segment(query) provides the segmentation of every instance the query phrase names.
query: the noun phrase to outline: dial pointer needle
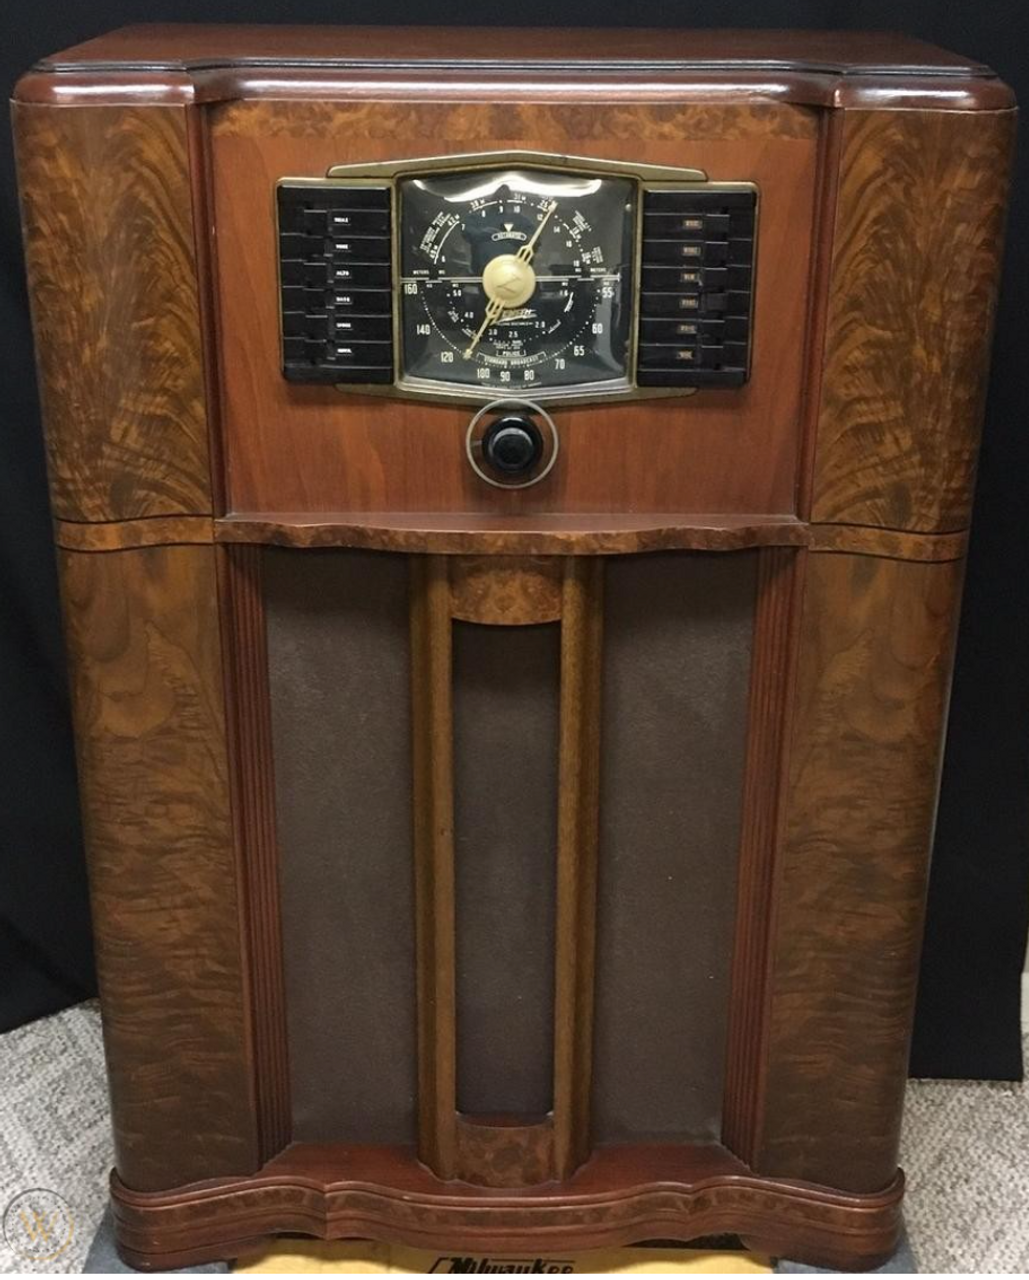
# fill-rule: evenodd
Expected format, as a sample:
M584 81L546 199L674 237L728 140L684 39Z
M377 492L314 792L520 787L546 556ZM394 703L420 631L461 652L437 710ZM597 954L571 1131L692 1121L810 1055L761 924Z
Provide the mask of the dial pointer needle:
M486 329L499 317L504 308L504 304L498 300L492 300L488 304L483 321L470 343L463 353L465 359L471 358Z
M540 221L531 239L521 247L516 256L523 262L529 262L534 254L536 243L550 218L557 206L556 200L551 202L544 216Z
M471 358L486 329L497 319L505 308L505 303L497 298L489 302L482 323L463 354L466 359ZM521 248L516 256L522 263L528 263L533 256L536 243L557 205L557 201L552 201L530 240Z

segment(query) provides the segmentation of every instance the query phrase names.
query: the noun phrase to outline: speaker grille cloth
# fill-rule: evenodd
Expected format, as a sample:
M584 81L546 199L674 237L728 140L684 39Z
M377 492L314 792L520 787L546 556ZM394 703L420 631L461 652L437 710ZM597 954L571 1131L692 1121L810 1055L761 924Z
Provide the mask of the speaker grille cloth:
M755 554L709 555L694 553L630 557L609 561L606 579L594 1089L594 1136L599 1142L717 1139L719 1131L756 571Z
M412 844L408 573L404 558L381 552L268 550L264 570L279 843L284 955L295 1140L307 1141L412 1142L415 1134L416 1036Z

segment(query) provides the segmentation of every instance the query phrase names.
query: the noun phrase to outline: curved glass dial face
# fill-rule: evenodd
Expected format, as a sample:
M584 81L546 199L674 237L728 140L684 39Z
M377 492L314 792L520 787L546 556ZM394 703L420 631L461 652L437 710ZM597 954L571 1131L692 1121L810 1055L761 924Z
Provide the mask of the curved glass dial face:
M565 174L540 168L469 171L400 181L401 378L479 387L491 393L528 396L542 389L626 381L631 312L635 185L628 179Z

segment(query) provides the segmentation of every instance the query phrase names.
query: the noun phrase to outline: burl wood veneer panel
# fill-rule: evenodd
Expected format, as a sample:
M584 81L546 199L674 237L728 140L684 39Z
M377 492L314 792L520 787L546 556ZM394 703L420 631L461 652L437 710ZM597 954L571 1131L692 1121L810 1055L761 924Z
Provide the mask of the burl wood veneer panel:
M794 510L820 118L816 111L787 105L580 104L249 101L212 109L211 135L215 218L219 227L218 280L229 510L240 512L703 512L788 513ZM327 387L288 384L280 374L276 241L271 209L275 181L284 176L323 176L330 165L491 149L532 149L564 155L704 168L713 180L755 180L763 195L756 260L753 376L743 388L669 400L554 409L561 435L561 457L553 473L538 486L505 493L484 484L468 466L462 442L472 407L355 396Z
M594 1069L593 1134L599 1142L716 1141L719 1135L747 723L748 681L756 590L757 556L745 551L733 555L665 554L614 559L606 565Z
M918 564L853 555L813 554L808 557L781 859L775 896L764 1121L755 1164L762 1174L806 1180L855 1192L879 1192L894 1179L919 952L961 564Z
M294 1136L297 1141L412 1142L414 1138L416 1079L415 949L413 892L408 581L407 558L384 553L353 551L298 551L267 549L263 569L279 848L279 872Z
M558 625L524 626L485 625L456 621L453 634L454 800L457 1110L474 1114L547 1114L553 1102L554 963L557 833L558 725L560 634Z
M28 278L34 324L39 383L47 440L52 507L56 516L66 520L97 521L212 512L185 107L106 106L69 108L15 105L14 114Z
M899 110L845 112L822 396L813 489L812 520L931 532L960 529L969 523L976 460L987 379L1015 115L1013 111L937 113Z
M257 1168L256 1135L227 769L214 551L213 547L159 547L103 554L62 552L60 558L83 810L119 1177L137 1191L154 1191L212 1177L250 1174Z

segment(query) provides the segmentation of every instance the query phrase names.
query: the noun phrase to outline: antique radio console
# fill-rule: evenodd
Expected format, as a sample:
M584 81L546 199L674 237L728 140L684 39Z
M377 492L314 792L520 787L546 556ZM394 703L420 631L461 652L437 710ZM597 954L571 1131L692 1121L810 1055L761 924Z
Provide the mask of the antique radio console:
M113 1198L123 1257L151 1269L231 1256L281 1231L504 1254L733 1233L757 1248L821 1264L867 1269L890 1256L901 1224L897 1146L940 754L997 279L1014 113L1010 92L985 68L917 42L853 34L157 27L127 28L45 60L19 82L14 110L27 255L66 624L116 1144Z

